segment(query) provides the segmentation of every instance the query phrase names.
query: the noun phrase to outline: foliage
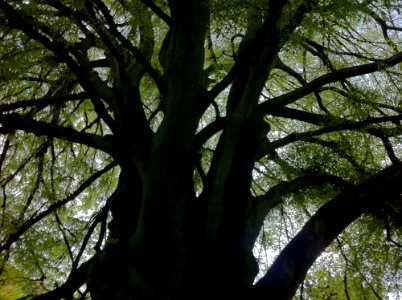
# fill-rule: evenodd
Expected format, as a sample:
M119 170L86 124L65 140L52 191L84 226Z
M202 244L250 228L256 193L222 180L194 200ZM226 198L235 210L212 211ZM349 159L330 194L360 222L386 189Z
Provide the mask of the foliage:
M8 264L4 264L2 270L2 274L0 278L0 299L9 300L17 299L22 297L28 294L40 294L45 291L43 287L41 287L40 283L32 280L24 276L23 272L19 271Z
M248 300L268 295L277 299L376 299L400 295L402 278L402 185L402 139L402 18L400 1L388 0L366 1L338 0L246 0L187 0L99 0L87 1L65 0L0 0L0 248L3 264L0 291L0 299L36 296L40 299L82 298L109 299L179 299L198 289L201 281L205 287L199 297L216 290L224 295L246 293Z

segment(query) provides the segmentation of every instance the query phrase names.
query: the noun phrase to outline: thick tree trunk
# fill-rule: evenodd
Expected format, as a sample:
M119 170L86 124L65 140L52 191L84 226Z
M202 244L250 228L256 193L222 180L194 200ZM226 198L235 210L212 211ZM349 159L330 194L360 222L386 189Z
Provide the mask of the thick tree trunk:
M402 186L398 184L402 179L402 164L396 164L379 173L356 187L348 189L320 208L282 252L262 279L255 286L244 278L254 274L244 268L244 263L248 260L246 251L235 253L233 249L242 249L233 242L231 231L220 234L223 242L214 244L215 248L206 246L211 244L210 240L196 243L198 236L187 239L186 268L184 272L184 279L174 293L167 293L166 289L160 290L156 289L152 282L146 282L142 280L141 270L135 268L133 254L129 249L128 244L120 241L112 242L107 245L89 273L89 286L95 286L91 292L94 299L198 299L241 296L248 299L291 299L311 266L317 258L325 249L348 225L365 212L374 207L380 206L385 201L393 201L402 191ZM171 267L171 258L166 257L164 261L158 260L159 265L151 272L157 272L162 269Z
M281 11L288 1L280 1L270 4L267 18L264 26L251 17L248 32L239 49L227 110L228 121L219 140L201 197L195 198L191 179L194 171L195 150L192 146L199 120L209 103L208 92L203 90L201 81L204 61L204 41L209 12L207 2L201 1L170 1L169 4L173 23L165 39L159 58L164 74L166 89L162 95L166 109L162 123L152 140L147 168L142 173L142 189L141 208L135 232L129 238L129 245L122 239L106 248L101 259L105 271L113 264L111 257L121 253L114 265L119 275L115 276L98 268L93 274L104 274L115 287L98 292L99 297L115 290L113 298L134 296L140 299L185 299L210 298L219 295L223 297L248 292L258 271L258 267L252 252L254 242L260 228L249 226L248 222L253 206L250 202L250 186L252 178L252 171L261 139L267 132L267 128L257 108L260 92L272 68L276 55L296 25L289 25L284 34L276 24L281 17Z

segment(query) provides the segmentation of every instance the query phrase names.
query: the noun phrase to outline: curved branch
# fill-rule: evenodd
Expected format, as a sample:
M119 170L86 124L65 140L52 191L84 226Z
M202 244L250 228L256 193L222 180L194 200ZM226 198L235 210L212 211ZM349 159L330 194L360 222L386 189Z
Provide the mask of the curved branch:
M329 125L316 130L299 133L295 132L290 134L283 138L267 143L262 143L258 153L258 157L261 157L273 150L297 141L304 140L308 140L315 136L332 132L343 130L360 130L365 127L366 132L376 136L380 135L386 137L387 135L377 128L367 127L370 125L388 122L398 122L402 119L402 115L396 115L394 116L390 116L374 118L372 117L359 121L354 122L340 118L336 118L327 116L323 117L322 121L328 122ZM289 109L284 111L294 116L297 115L304 118L307 120L311 117L309 122L315 124L321 119L320 115L305 112L301 112L294 109ZM275 110L280 115L279 110ZM334 125L330 125L332 121Z
M33 300L45 300L66 299L70 299L71 295L84 284L87 277L88 272L90 268L96 261L100 255L100 252L91 258L87 261L83 263L80 267L72 271L69 276L66 282L55 289L47 293L33 298Z
M72 264L72 270L78 269L77 268L79 263L91 237L97 225L102 222L106 217L107 219L108 208L109 210L108 200L107 203L97 215L92 223L89 227L83 239L82 243L78 252ZM97 247L95 249L98 253L100 250L99 240L98 242L95 247Z
M260 279L256 285L256 294L263 296L269 295L274 299L290 299L295 293L297 288L304 278L310 267L331 242L350 224L365 212L375 205L401 193L402 187L400 183L402 179L402 162L389 167L379 172L368 180L355 187L341 193L321 207L284 249L264 276Z
M269 207L271 209L282 202L281 198L286 195L291 193L296 192L306 187L311 186L321 185L326 183L331 184L337 185L345 187L352 187L353 185L347 181L337 176L332 175L328 174L308 174L289 181L284 181L273 187L265 194L257 197L254 199L260 203L260 205ZM270 211L265 209L267 214Z
M250 214L248 224L252 224L253 228L252 232L256 235L252 238L256 240L264 221L268 213L277 206L281 204L284 196L301 190L307 187L316 186L324 184L331 184L345 188L349 188L353 186L351 183L339 177L329 174L313 174L315 173L302 176L290 181L284 181L271 188L268 192L251 200L253 203L252 213Z
M193 147L195 150L199 150L204 143L215 134L219 132L221 130L227 125L227 119L226 117L222 117L218 119L217 119L213 122L209 124L197 133L193 143Z
M268 113L271 111L285 106L296 101L301 98L317 90L326 84L336 82L347 78L359 76L367 74L386 69L402 62L402 51L390 57L376 62L356 66L342 69L320 76L304 86L293 91L264 102L259 105L261 112Z
M42 121L37 121L15 113L5 114L0 114L0 123L3 125L0 128L0 133L7 133L14 130L22 130L38 136L46 135L45 136L57 138L64 140L82 144L105 152L113 156L114 150L113 141L109 138L99 136L95 134L80 132L70 128L66 128L61 126L52 124Z

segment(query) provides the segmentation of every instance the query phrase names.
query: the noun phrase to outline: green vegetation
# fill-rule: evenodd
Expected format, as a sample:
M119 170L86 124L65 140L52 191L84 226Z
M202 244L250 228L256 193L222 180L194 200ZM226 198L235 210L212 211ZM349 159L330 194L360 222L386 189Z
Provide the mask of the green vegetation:
M395 0L0 0L0 299L250 299L386 299L401 296L402 285L402 4Z

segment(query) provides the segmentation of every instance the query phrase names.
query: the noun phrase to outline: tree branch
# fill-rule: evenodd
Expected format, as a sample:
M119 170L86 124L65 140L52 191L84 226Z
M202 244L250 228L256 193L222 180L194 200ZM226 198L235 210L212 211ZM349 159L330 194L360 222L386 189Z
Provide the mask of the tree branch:
M264 102L259 105L261 111L265 113L270 113L271 110L274 110L292 103L305 96L313 92L326 84L336 82L348 78L367 74L386 69L402 62L402 51L386 59L376 62L356 66L342 69L320 76L304 86L286 94L277 97Z
M282 115L286 114L295 116L297 115L306 120L311 120L308 122L318 125L320 120L327 122L329 125L316 130L299 133L292 133L280 139L267 143L262 143L258 152L258 157L261 157L268 153L273 149L277 149L296 141L312 139L312 137L332 132L343 130L361 130L363 127L369 133L376 136L386 137L386 134L381 132L379 128L367 127L370 125L388 122L397 122L402 120L402 115L388 116L375 118L369 117L363 120L354 122L340 118L336 118L327 116L321 116L316 114L298 111L294 109L286 109ZM280 115L281 113L276 108L274 114Z
M15 28L20 30L30 38L35 40L54 53L59 59L67 64L69 68L73 71L81 85L85 90L98 96L91 99L97 111L111 129L113 132L114 128L114 124L111 117L104 113L105 109L102 109L100 100L97 98L107 99L110 103L111 95L111 90L99 77L93 70L87 68L87 66L81 66L74 61L74 57L79 60L82 58L79 52L76 48L70 46L68 42L61 37L56 35L49 27L41 23L32 21L34 20L20 11L15 9L4 0L0 0L0 7L6 14L10 27ZM59 6L54 6L59 10Z
M13 243L17 241L24 233L34 225L50 214L55 211L69 202L73 200L87 188L101 176L106 173L117 165L116 162L109 163L105 168L96 172L92 175L79 186L76 191L64 199L53 204L48 207L48 209L40 213L34 217L27 221L15 232L9 235L5 242L0 246L0 253L5 250L9 249Z
M45 300L66 299L71 299L72 294L84 284L87 277L88 272L93 263L96 263L96 261L101 254L96 254L91 258L85 262L78 268L72 271L69 276L66 282L59 286L53 290L47 293L33 298L33 300Z
M304 111L292 108L284 107L282 108L273 110L269 112L269 115L274 116L291 119L295 119L301 121L316 125L322 125L322 123L327 122L333 117L323 115Z
M210 138L225 127L227 123L227 119L226 117L222 117L218 119L217 119L213 122L209 124L197 133L193 143L193 148L197 150L200 149L203 144Z
M292 15L286 17L288 20L279 25L284 17L282 15L282 11L285 6L290 4L288 0L277 0L275 1L269 1L267 18L264 21L263 25L258 29L250 31L243 39L241 43L241 49L239 49L235 64L232 67L225 77L210 90L207 95L209 99L213 99L227 87L228 87L243 69L249 67L250 61L252 58L257 65L263 56L272 57L272 55L276 55L278 50L280 49L294 30L300 23L304 15L315 5L317 1L304 1ZM254 57L258 57L257 61Z
M0 133L7 133L14 130L22 130L38 136L46 135L45 136L57 138L64 140L82 144L105 152L113 156L114 152L114 148L112 140L109 138L102 137L95 134L80 132L70 128L66 128L61 126L52 124L42 121L37 121L15 113L5 114L0 114L0 123L3 125L0 128Z
M143 67L144 69L149 75L151 77L162 94L166 91L166 85L164 81L157 70L153 68L151 64L139 49L134 45L118 30L108 9L105 4L101 1L96 1L97 5L102 12L109 26L110 31L126 49L132 53L137 60Z
M10 27L18 29L25 33L28 37L33 39L37 41L53 52L73 70L77 71L78 68L76 63L67 50L66 44L62 38L56 39L51 39L46 36L46 34L53 37L52 34L52 30L45 25L40 23L35 23L31 17L24 15L22 11L18 11L11 6L7 1L0 0L0 8L4 11Z
M332 184L338 186L344 187L344 188L353 186L351 183L339 177L329 174L308 174L289 181L284 181L269 189L268 192L251 200L253 203L253 208L248 221L247 224L253 224L253 232L255 232L254 240L256 239L262 227L264 219L271 210L282 203L284 196L298 191L310 186L316 186L324 184Z
M34 106L39 108L43 108L49 105L64 103L69 101L82 100L86 99L89 97L87 93L83 92L81 93L64 95L62 96L49 97L45 97L37 99L32 99L20 101L12 103L2 104L0 106L0 112L4 112Z
M167 25L172 26L172 21L170 17L159 7L151 0L141 0L142 3L150 9L167 24Z
M357 218L376 204L380 203L402 192L402 186L400 183L402 179L402 163L398 163L387 168L373 176L368 180L355 187L341 193L321 207L284 249L264 276L260 279L256 285L256 294L262 297L265 295L279 300L284 299L290 299L295 293L297 288L304 278L308 270L314 262L332 241L350 224Z

